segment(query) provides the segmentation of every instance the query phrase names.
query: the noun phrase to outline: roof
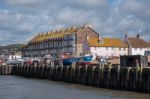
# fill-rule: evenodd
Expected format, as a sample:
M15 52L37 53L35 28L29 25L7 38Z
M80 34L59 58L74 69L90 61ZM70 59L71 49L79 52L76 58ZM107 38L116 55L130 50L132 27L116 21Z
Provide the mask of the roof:
M150 44L141 38L128 38L128 40L130 44L133 48L145 48L150 47Z
M72 27L64 29L61 29L49 32L45 33L42 33L36 36L32 39L28 42L35 42L42 41L52 38L57 38L65 36L65 35L77 32L77 31L82 29L86 27L84 26L82 27Z
M123 47L127 48L128 47L127 44L124 43L124 42L117 38L102 38L100 42L98 42L98 38L89 38L88 42L90 46L97 47Z

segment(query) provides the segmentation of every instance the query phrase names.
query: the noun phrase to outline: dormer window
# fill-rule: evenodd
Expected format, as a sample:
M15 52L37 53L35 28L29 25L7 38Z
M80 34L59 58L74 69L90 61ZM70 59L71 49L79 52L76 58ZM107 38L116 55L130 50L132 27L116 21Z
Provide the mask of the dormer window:
M104 40L103 39L99 39L98 42L100 44L104 44Z
M102 38L101 38L99 34L98 39L98 43L100 44L104 44L104 42Z

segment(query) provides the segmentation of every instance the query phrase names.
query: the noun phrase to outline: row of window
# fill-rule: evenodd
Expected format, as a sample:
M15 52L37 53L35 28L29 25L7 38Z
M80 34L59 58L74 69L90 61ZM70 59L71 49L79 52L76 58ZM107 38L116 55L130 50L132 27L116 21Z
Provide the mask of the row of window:
M72 34L68 34L63 37L53 38L46 39L44 42L50 42L59 41L63 41L67 40L74 39L76 38L76 34L74 33L70 33Z
M109 50L115 50L115 48L113 47L107 47L104 49ZM125 48L119 48L119 51L125 51L127 49ZM94 50L96 50L100 49L100 47L94 47Z
M139 50L142 51L144 49L142 48L134 48L135 51Z
M112 56L116 56L127 55L127 53L120 53L118 54L114 53L111 53L107 54L102 54L97 56L109 57ZM93 53L96 55L97 55L97 53Z
M37 49L50 48L57 48L55 47L59 48L64 47L75 46L75 41L66 41L64 42L57 42L49 43L45 43L34 45L29 45L29 47L24 49L24 50L29 49L30 50Z
M64 49L59 49L49 50L35 51L28 51L23 54L25 55L37 55L50 54L64 53L75 53L76 52L76 48L62 48Z
M115 49L115 47L106 47L106 50L114 50ZM140 51L144 50L143 48L135 48L133 50L137 51L137 50L140 50ZM126 50L126 48L119 48L119 51L125 51ZM99 47L94 47L95 50L98 50L99 49ZM145 49L146 50L146 49Z
M66 40L71 39L75 39L76 38L76 34L69 34L63 37L65 38L62 39Z

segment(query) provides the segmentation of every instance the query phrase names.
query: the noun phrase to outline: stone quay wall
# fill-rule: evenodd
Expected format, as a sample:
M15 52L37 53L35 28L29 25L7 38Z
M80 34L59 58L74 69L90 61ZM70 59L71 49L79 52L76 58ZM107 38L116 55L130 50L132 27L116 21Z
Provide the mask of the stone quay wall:
M0 65L0 75L11 75L13 66L9 65Z
M117 90L133 91L138 92L146 93L150 93L150 68L128 67L119 67L121 66L114 67L110 66L112 65L105 66L102 64L95 65L91 66L90 65L78 66L74 63L70 66L56 65L53 64L49 65L24 65L4 66L0 66L0 75L9 75L7 74L21 76L25 77L30 78L47 79L56 81L60 81L69 83L80 84L84 85L97 87L101 88L105 88Z

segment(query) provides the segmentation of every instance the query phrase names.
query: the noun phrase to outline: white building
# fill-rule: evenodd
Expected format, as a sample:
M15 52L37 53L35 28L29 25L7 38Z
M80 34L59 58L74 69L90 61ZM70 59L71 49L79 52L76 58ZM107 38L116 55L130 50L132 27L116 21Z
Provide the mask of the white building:
M88 43L90 47L90 52L95 55L102 57L108 58L113 57L119 57L121 55L128 55L128 48L127 44L124 43L124 42L117 38L100 38L102 39L96 38L89 38L88 41Z
M150 44L143 39L141 38L140 37L138 33L137 37L128 37L127 34L125 40L129 48L128 54L131 55L145 55L146 50L147 51L150 51Z

